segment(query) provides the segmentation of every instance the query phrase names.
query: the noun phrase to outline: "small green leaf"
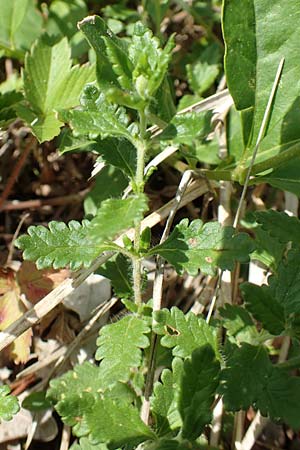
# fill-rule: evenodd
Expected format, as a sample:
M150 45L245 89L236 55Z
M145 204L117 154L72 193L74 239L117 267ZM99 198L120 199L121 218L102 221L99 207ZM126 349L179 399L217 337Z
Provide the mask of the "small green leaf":
M212 114L204 112L193 112L191 113L179 114L174 117L169 124L157 138L161 141L166 140L171 140L176 143L184 144L188 145L192 145L195 140L200 140L207 136L211 128L210 120Z
M99 153L107 164L111 165L123 171L130 179L134 179L136 170L136 158L137 160L136 150L132 143L125 139L108 138L97 142L97 144L92 148Z
M86 412L86 416L87 424L90 430L90 439L92 443L106 443L111 450L117 449L126 445L126 448L131 449L143 441L157 438L151 430L141 419L138 410L130 404L112 400L107 398L104 398L97 401L94 407L90 410Z
M96 402L95 398L91 393L87 392L80 392L82 393L76 394L70 393L66 398L62 400L56 405L56 409L64 423L72 427L72 431L74 435L79 437L87 435L90 431L89 425L88 425L86 417L87 412L92 410Z
M19 406L18 400L15 396L11 395L9 395L10 391L10 389L7 385L4 385L0 386L0 418L7 421L11 420L15 414L19 411L20 407Z
M286 325L285 321L284 306L274 296L270 288L266 286L260 286L250 283L243 283L241 286L241 291L247 308L257 320L261 322L262 326L272 334L275 335L280 335L285 329Z
M78 222L72 221L67 225L62 222L51 221L48 225L49 229L43 226L30 226L28 229L28 234L21 236L16 240L15 245L19 248L24 251L23 256L25 260L35 261L38 269L43 269L48 267L52 267L56 269L65 267L69 265L71 270L78 270L81 266L88 267L96 256L107 248L100 245L97 247L89 238L90 222L83 220L82 225Z
M161 345L169 348L173 348L173 356L185 357L190 356L195 349L204 345L209 344L214 349L216 354L218 354L218 330L213 327L208 325L205 320L192 313L185 314L176 307L172 307L171 310L164 309L160 311L155 312L154 316L156 323L154 326L154 331L158 334L163 336L161 340Z
M4 93L0 93L0 126L1 128L5 127L15 120L17 116L15 110L16 106L22 101L24 97L20 92L13 91L9 91Z
M149 340L146 335L150 330L148 326L143 319L137 316L131 315L123 318L117 322L106 326L101 329L97 341L98 348L96 354L96 359L102 361L99 368L101 376L105 379L108 384L112 384L117 381L127 382L133 369L141 366L142 356L142 349L149 347Z
M183 363L182 359L175 357L172 362L172 371L169 369L164 369L161 375L161 381L155 383L151 400L151 410L155 417L157 432L159 436L163 436L173 430L180 428L182 425L182 420L178 408L178 398L181 386L181 382L183 373Z
M235 261L246 262L249 260L249 255L254 249L254 243L246 233L236 233L233 227L222 227L218 222L210 222L205 224L200 220L194 220L188 226L188 220L184 219L175 228L169 237L164 243L153 248L149 253L154 254L158 253L170 262L176 269L180 273L185 270L192 275L196 275L199 269L204 273L214 275L216 268L218 267L224 270L233 270Z
M262 337L256 328L250 315L245 308L228 304L226 304L224 308L220 308L219 312L222 317L222 324L227 331L227 335L232 338L233 342L239 344L245 342L254 345L258 345L261 341Z
M147 198L143 193L138 195L129 197L125 199L108 199L102 202L97 214L90 224L89 231L89 235L92 240L96 242L102 242L107 239L113 237L132 226L138 221L142 219L144 213L147 209Z
M109 279L110 279L115 295L123 299L129 298L133 298L132 275L132 266L131 261L122 254L118 254L114 260L107 261L97 272L102 275Z
M57 119L55 111L63 107L67 108L71 108L79 103L79 96L85 84L94 79L94 67L85 65L81 67L76 66L71 67L70 49L66 38L62 39L59 43L53 46L49 45L45 38L41 38L33 47L30 54L26 56L24 72L23 71L25 96L27 103L17 108L20 117L26 121L31 127L40 142L50 140L59 134L62 125L61 121Z
M231 347L225 369L221 373L221 381L220 392L223 396L226 407L231 411L237 411L241 409L246 410L252 404L258 400L262 392L266 387L270 376L272 372L272 365L269 360L268 355L264 347L260 346L252 346L244 342L240 348L235 346Z
M255 212L255 217L257 221L268 234L283 243L293 242L296 244L300 244L300 220L296 217L292 217L285 213L272 210L266 211L259 211Z
M217 77L219 73L220 69L219 65L220 61L220 49L218 45L214 43L210 45L202 51L198 57L194 54L193 62L186 67L188 79L189 84L195 94L201 95L213 84Z
M79 443L73 443L73 444L70 448L70 450L108 450L107 446L104 444L92 444L87 437L83 437L81 439L80 437Z
M100 92L94 84L88 84L85 87L81 96L80 101L81 107L71 110L61 110L59 116L64 122L69 123L75 135L84 135L89 136L90 139L94 139L99 136L103 139L110 137L125 138L132 141L132 137L128 128L129 120L123 107L122 108L107 102L104 94Z
M23 401L22 403L22 407L29 410L34 412L37 411L42 411L51 407L51 402L47 399L46 398L46 392L32 392L34 393L28 395Z
M191 358L184 361L184 368L181 386L181 391L179 401L179 409L183 420L182 433L182 437L191 440L197 439L203 431L204 426L211 422L211 410L219 380L220 365L215 357L215 353L210 345L206 345L193 351Z

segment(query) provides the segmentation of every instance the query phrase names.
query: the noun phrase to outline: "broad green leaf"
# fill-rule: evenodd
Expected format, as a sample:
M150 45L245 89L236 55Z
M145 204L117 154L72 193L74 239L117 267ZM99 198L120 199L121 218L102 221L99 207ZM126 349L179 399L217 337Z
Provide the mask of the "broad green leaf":
M42 33L42 16L36 7L36 2L33 0L9 0L11 1L0 0L0 8L1 12L0 19L0 48L4 50L6 56L23 59L25 52L36 38Z
M175 306L171 310L163 309L153 314L156 322L154 326L154 331L158 334L163 336L161 340L161 345L169 348L173 348L173 356L184 357L190 356L193 351L194 350L204 345L209 344L218 356L218 331L215 327L209 326L202 317L198 317L192 313L185 314Z
M90 223L89 232L90 239L96 242L102 242L107 239L115 236L130 227L134 225L137 221L141 221L144 213L147 209L147 198L144 194L128 197L125 199L110 199L103 201L96 215Z
M127 43L117 38L113 39L110 37L103 37L104 42L106 47L106 51L108 58L117 77L119 83L121 87L125 90L132 90L132 76L133 66L128 56L128 52Z
M34 133L40 142L50 140L59 134L62 123L56 116L55 111L61 108L71 108L79 103L79 96L85 84L94 79L94 68L91 66L71 67L70 49L66 38L62 39L59 43L53 46L49 45L45 38L41 38L32 48L31 53L26 55L24 72L23 72L25 96L27 103L17 108L20 117L30 125Z
M123 171L130 179L134 179L136 170L136 158L137 160L136 150L132 143L125 139L108 138L97 142L97 144L92 148L99 153L107 164L111 165Z
M79 392L81 393L74 394L70 393L66 398L61 400L55 407L60 416L62 421L67 425L72 427L72 431L74 435L79 437L87 435L90 431L89 425L87 423L86 414L93 409L96 401L94 396L89 392Z
M223 396L226 408L231 411L237 411L241 409L246 410L252 404L258 400L263 390L267 387L268 380L272 373L272 365L269 359L267 352L263 346L252 346L244 342L240 348L233 345L228 353L228 358L225 369L221 373L221 379L220 392Z
M7 421L12 419L13 417L19 410L20 409L17 397L15 397L11 395L9 395L10 391L10 388L6 385L1 385L0 388L0 418Z
M275 335L280 335L286 328L284 310L283 306L274 296L270 288L266 286L260 286L250 283L243 283L241 286L241 291L247 308L257 320L261 322L262 326L272 334Z
M111 450L125 446L129 449L133 448L143 441L156 438L155 434L144 423L139 416L139 412L136 408L129 404L114 400L104 398L97 401L95 405L91 410L86 412L86 418L88 426L90 430L90 439L92 443L106 443Z
M282 4L281 0L246 0L241 8L240 0L225 0L223 7L223 27L226 46L225 67L229 89L235 102L236 108L245 112L248 108L248 115L243 113L245 133L248 137L244 154L236 169L236 178L249 165L277 68L283 56L285 60L282 76L277 91L268 128L267 134L261 143L256 161L258 167L253 169L254 174L273 167L273 158L278 157L282 162L286 162L284 152L288 152L291 147L299 146L300 139L299 122L299 110L297 104L297 99L300 93L300 82L294 74L299 72L300 66L297 58L299 35L297 31L300 17L299 5L297 0L287 0ZM263 169L258 163L266 162ZM272 176L268 176L270 183Z
M25 260L35 261L38 269L43 269L49 267L56 269L69 266L71 270L78 270L81 266L88 267L96 256L107 248L96 244L89 239L90 225L89 221L83 221L82 226L79 222L73 221L69 222L68 225L62 222L51 221L48 225L49 229L43 226L32 226L28 228L28 234L21 236L16 240L15 245L23 251L23 256Z
M81 107L71 110L64 110L60 111L59 117L67 123L69 123L75 135L84 135L89 136L90 139L94 139L99 136L103 139L110 137L125 138L132 141L132 137L128 128L129 120L123 107L122 108L107 102L104 94L100 92L94 84L87 84L84 89L80 99Z
M198 57L193 53L194 58L192 63L187 65L186 69L189 84L195 94L201 95L213 84L217 77L219 73L220 68L219 66L221 54L220 53L220 49L218 45L214 43L210 45L203 51L202 51Z
M104 444L92 444L87 437L82 437L79 441L79 443L73 443L73 444L70 448L70 450L108 450L107 446Z
M86 4L84 0L54 0L50 4L46 26L46 31L50 36L61 37L65 36L71 39L73 35L77 32L77 22L83 18L88 12Z
M179 410L183 420L182 433L182 437L191 440L197 439L203 431L204 427L210 422L212 417L211 410L219 380L220 365L215 356L215 352L209 344L193 351L191 358L184 361L184 370L181 385L181 389L179 401Z
M140 367L142 360L142 349L149 347L149 340L146 335L150 330L148 326L142 318L132 315L121 318L118 322L106 326L101 329L97 341L98 348L96 354L96 359L101 360L100 369L101 376L107 380L107 383L112 384L117 381L127 382L133 369Z
M195 220L188 224L188 219L184 219L177 225L172 233L164 243L153 248L149 254L159 254L169 261L176 269L179 273L185 270L192 275L196 275L199 269L204 273L213 275L217 267L226 270L233 270L236 261L245 262L249 261L249 255L254 249L254 243L247 234L243 233L236 234L233 227L222 227L218 222L210 222L205 224L200 220Z
M236 411L242 409L247 410L251 404L255 409L259 409L263 415L269 415L274 421L282 420L292 427L298 429L300 425L299 413L300 409L299 405L300 399L300 377L291 376L286 372L278 367L273 366L268 357L266 350L262 347L255 347L248 344L242 344L241 348L235 347L230 351L226 369L221 372L221 384L220 391L223 395L225 405L229 410Z
M244 342L254 345L258 345L262 339L261 333L259 333L250 315L244 307L226 304L224 308L220 308L219 312L222 318L222 325L227 331L227 336L229 336L230 341L235 343L239 345Z
M132 266L131 261L122 254L118 254L114 260L107 261L97 272L110 280L114 291L115 295L123 299L128 298L133 298L132 275Z
M296 217L292 217L285 213L272 210L266 211L259 211L255 212L255 217L258 223L262 226L263 230L267 232L272 237L283 243L293 242L297 245L300 244L300 220Z
M290 148L286 153L291 152L291 157L286 159L290 161L286 164L282 163L282 165L270 173L266 175L257 177L254 181L254 183L268 183L272 185L272 186L281 190L285 190L293 193L300 198L300 181L298 176L300 169L300 158L296 156L299 154L300 144L296 144L295 146Z
M96 175L95 183L91 191L87 195L84 200L84 210L86 215L90 215L95 216L102 202L108 198L120 198L124 190L128 184L128 178L119 170L111 166L106 166Z
M189 145L193 145L194 141L203 139L209 132L211 127L210 122L211 114L200 112L201 113L194 112L192 113L179 114L174 117L169 124L157 138L158 140L162 141L167 140L171 140L176 143L184 144Z
M182 359L175 357L172 362L172 370L168 369L164 369L161 375L161 380L155 383L151 400L151 410L154 415L155 419L156 430L159 436L163 436L173 430L180 428L182 425L182 420L178 408L178 404L183 373L183 363Z
M44 391L40 391L38 392L33 392L30 394L23 400L22 404L22 408L28 409L29 410L33 412L42 411L47 409L51 407L51 403L50 402L46 397L46 392Z

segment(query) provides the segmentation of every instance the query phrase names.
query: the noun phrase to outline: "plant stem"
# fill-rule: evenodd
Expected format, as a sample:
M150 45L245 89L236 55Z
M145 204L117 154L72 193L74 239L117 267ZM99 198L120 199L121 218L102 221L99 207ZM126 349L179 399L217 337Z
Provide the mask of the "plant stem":
M144 191L144 175L145 159L145 155L147 148L147 143L145 138L146 132L146 117L144 111L140 111L140 138L136 141L137 159L137 163L135 179L135 190L138 195ZM139 306L142 302L142 295L141 291L142 279L141 271L142 269L141 258L134 258L133 261L133 286L135 303ZM138 255L140 248L141 222L140 221L135 225L134 234L134 249L136 254Z

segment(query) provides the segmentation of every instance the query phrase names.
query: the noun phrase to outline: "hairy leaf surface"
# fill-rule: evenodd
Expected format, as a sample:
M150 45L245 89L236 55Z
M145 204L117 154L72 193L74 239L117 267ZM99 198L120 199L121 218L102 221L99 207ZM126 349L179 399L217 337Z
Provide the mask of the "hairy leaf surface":
M233 270L236 261L245 262L249 261L249 255L254 249L254 244L248 235L244 233L236 234L233 227L222 227L218 222L210 222L205 224L200 220L195 220L188 224L188 219L184 219L175 228L167 240L162 244L155 247L151 250L150 254L158 253L170 262L176 269L180 273L185 270L192 275L196 275L199 269L204 273L213 275L217 267L226 270Z
M108 384L112 384L117 381L127 382L133 369L140 366L142 359L142 349L149 347L149 340L146 335L150 330L147 324L141 317L130 315L125 317L113 324L108 325L101 329L97 342L98 348L96 354L96 359L101 360L100 369L101 376L106 379Z
M201 318L192 313L184 314L181 310L176 307L172 307L171 310L165 309L154 313L154 316L157 323L154 326L154 331L158 334L163 336L161 340L161 345L169 348L173 348L173 356L185 357L190 356L193 350L206 344L212 345L211 346L218 355L218 339L217 335L218 331L214 327L210 326Z

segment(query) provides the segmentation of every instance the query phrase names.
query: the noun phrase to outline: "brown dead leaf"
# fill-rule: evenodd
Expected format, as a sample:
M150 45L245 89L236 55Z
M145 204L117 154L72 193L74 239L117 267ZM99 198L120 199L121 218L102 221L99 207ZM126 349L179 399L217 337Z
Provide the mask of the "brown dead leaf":
M14 271L10 269L6 269L0 268L0 331L4 330L12 323L22 315L26 310L24 305L20 299L20 290L16 280L16 275ZM8 350L9 358L13 360L16 364L25 363L28 359L30 353L30 349L32 333L31 329L29 329L16 339L10 346Z
M20 269L17 276L18 282L22 293L24 293L27 299L34 304L40 300L44 297L68 277L70 273L68 269L56 270L48 269L42 270L38 270L33 262L28 261L24 261L21 265Z

